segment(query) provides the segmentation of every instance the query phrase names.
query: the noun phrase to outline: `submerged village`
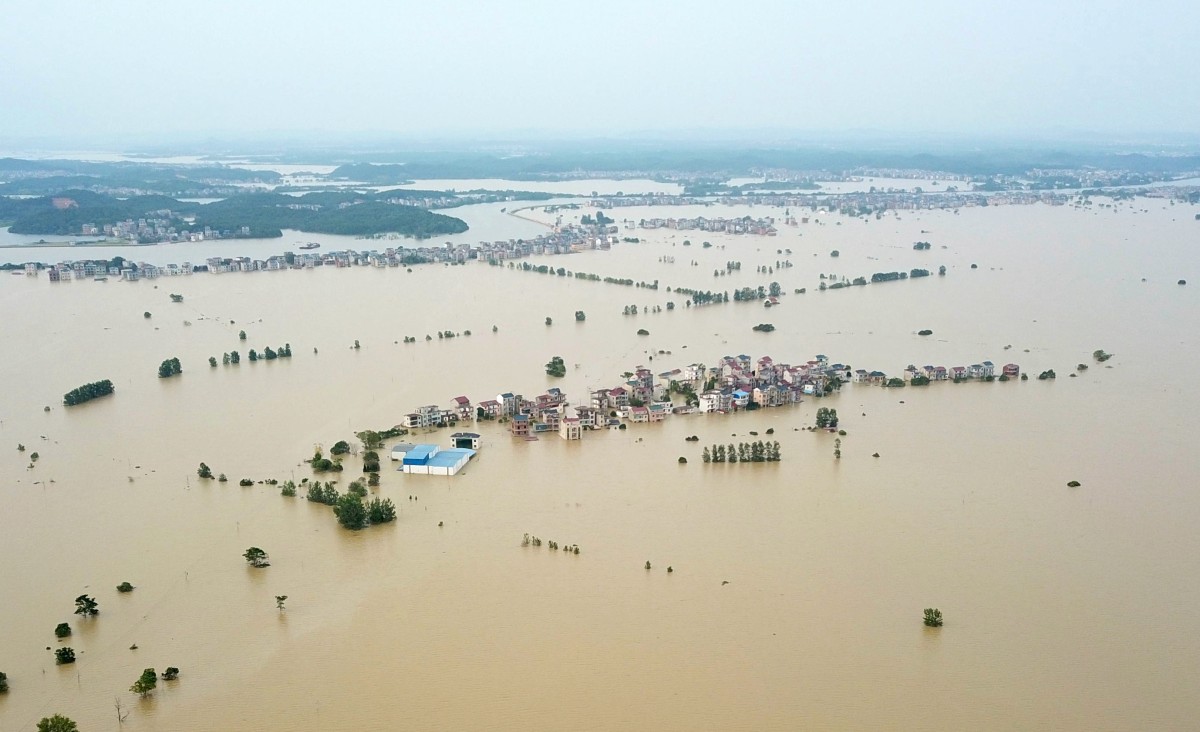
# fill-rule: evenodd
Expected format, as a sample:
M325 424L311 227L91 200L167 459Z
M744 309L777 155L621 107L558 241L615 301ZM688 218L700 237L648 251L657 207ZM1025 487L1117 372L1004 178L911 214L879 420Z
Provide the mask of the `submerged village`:
M966 366L908 365L899 376L833 362L821 353L799 365L741 354L724 356L715 367L697 363L656 374L642 365L624 374L624 382L589 393L582 401L570 401L564 391L554 387L531 399L518 392L506 392L476 402L462 394L445 406L421 405L382 435L409 439L412 433L493 420L504 425L512 438L533 441L553 434L567 441L581 441L587 431L627 429L630 424L654 423L689 414L719 415L788 406L839 391L845 383L887 387L922 386L938 381L1004 381L1028 378L1014 362L998 368L990 359ZM807 225L813 219L786 211L780 222L773 217L611 219L602 209L642 205L695 205L707 201L689 197L644 196L597 198L588 202L599 209L595 217L585 215L580 224L557 222L545 233L532 238L372 250L318 250L316 243L262 259L247 257L210 257L205 262L158 265L125 259L64 261L50 266L31 261L13 273L36 276L46 268L50 282L117 279L132 282L205 273L213 274L357 267L398 268L424 264L463 265L473 261L499 265L526 257L612 249L614 245L639 243L639 239L622 234L621 229L663 229L769 237L778 234L777 223L789 226ZM853 213L846 201L878 205L873 214L889 209L940 208L988 204L978 193L966 199L952 191L947 194L879 193L824 196L819 208L812 197L768 195L722 198L719 202L811 207L814 212ZM390 445L390 456L404 474L456 475L477 455L483 442L480 433L465 431L451 434L448 446L404 441ZM1042 192L1028 196L996 195L993 203L1064 203L1062 195ZM779 304L778 293L760 290L741 299L759 299L768 307ZM154 222L127 221L120 229L138 237ZM563 376L563 361L557 356L546 366L549 375ZM533 269L564 275L599 279L592 275L542 267ZM686 304L707 302L700 294L681 287L677 292L693 296ZM579 207L573 203L545 206L546 213ZM837 417L817 423L819 428L837 430ZM200 237L227 238L235 232L200 232ZM874 276L905 279L906 272ZM927 276L926 270L913 270L912 276ZM771 459L779 460L777 442Z
M353 267L396 268L422 264L462 265L475 260L495 264L531 256L560 255L592 250L607 251L620 242L638 243L637 238L619 237L620 229L612 220L602 216L585 224L557 224L547 233L528 238L415 247L389 247L385 249L314 251L320 244L300 245L300 252L289 251L264 258L240 257L209 257L202 263L188 261L160 265L118 257L108 260L74 260L48 264L29 262L13 272L36 276L45 269L51 282L91 279L102 282L110 278L126 281L153 280L163 277L186 276L201 273L253 272L314 269L320 267L346 268ZM715 218L693 217L642 222L641 229L668 228L683 231L771 236L777 233L774 217Z
M724 357L713 367L697 364L656 373L643 366L625 374L624 383L593 391L580 403L572 403L563 390L554 387L531 399L511 391L477 402L464 395L453 397L447 406L423 405L408 414L387 434L404 437L411 431L458 427L460 423L495 421L505 424L511 437L535 442L544 435L571 441L583 440L585 432L605 429L624 430L630 424L662 422L670 417L693 414L716 415L797 405L807 397L819 398L840 390L844 384L860 384L894 388L927 385L935 381L1006 381L1024 377L1018 364L1008 363L998 370L990 359L968 366L907 366L902 376L889 378L885 373L831 362L823 353L801 364L784 363L765 355L757 359L745 354ZM477 432L462 431L451 434L448 449L427 443L398 442L390 447L391 460L401 462L399 470L406 473L454 475L467 465L481 447L483 437ZM817 427L837 431L836 410L831 420L818 420ZM557 356L547 366L548 374L563 364Z
M298 246L300 250L262 258L244 256L207 258L203 263L189 261L159 265L125 258L64 260L54 264L32 261L5 269L34 276L47 269L50 281L119 279L129 281L205 273L257 272L362 266L383 268L432 263L463 264L475 260L496 264L525 257L611 249L614 244L639 242L631 233L640 230L670 230L770 237L778 235L780 225L792 227L821 223L820 214L880 218L885 214L927 210L943 210L1006 205L1093 206L1092 195L1114 200L1135 196L1193 202L1200 194L1200 186L1166 185L1130 190L1061 191L1057 190L984 190L960 191L953 186L941 191L903 190L872 190L841 193L749 193L713 196L656 194L596 196L576 202L540 203L524 208L543 208L547 213L578 209L585 205L597 209L595 217L584 215L579 223L564 223L561 217L545 233L530 238L425 246L315 251L321 244L311 243ZM250 235L248 227L224 230L205 227L180 234L149 214L144 218L81 226L76 235L106 234L120 244L146 246L143 241L201 241L244 238ZM622 208L672 206L704 207L712 205L784 208L782 216L733 217L677 216L615 220L602 212ZM76 244L80 249L105 244L106 240ZM363 239L395 239L396 235L381 234ZM395 205L414 206L414 200L398 199ZM1112 203L1097 202L1098 208L1112 208ZM500 211L519 216L520 209Z
M597 197L586 201L597 213L583 216L580 223L564 223L561 214L546 233L530 238L387 249L315 251L321 244L311 243L269 258L209 257L204 262L158 265L125 259L64 261L53 265L30 262L13 273L36 276L46 268L50 282L117 279L132 282L205 273L215 274L356 267L399 268L423 264L464 265L474 262L513 267L512 260L593 250L608 251L616 245L641 242L624 230L671 230L767 237L778 235L778 226L821 224L815 216L824 213L877 218L887 211L1000 205L1063 204L1078 196L1052 191L964 193L951 189L943 192L875 191L845 194L764 194L712 197L646 195ZM724 356L715 367L697 363L657 374L642 365L624 374L624 382L591 392L582 401L570 401L564 391L554 387L531 399L518 392L506 392L476 402L462 394L445 406L422 404L383 435L405 438L416 432L489 421L502 423L512 438L533 441L552 434L569 441L583 440L586 431L627 429L630 424L654 423L689 414L719 415L793 405L839 391L846 383L894 388L952 382L1028 379L1015 362L998 367L990 359L969 365L908 365L899 375L832 362L822 353L799 365L741 354ZM388 448L401 473L455 475L477 455L483 441L480 433L465 431L451 434L448 446L401 441ZM603 210L637 206L692 206L713 204L785 206L783 217L660 217L614 220ZM131 220L106 228L132 240L155 232L155 221ZM759 299L767 308L779 304L776 282L770 290L738 292L736 299ZM196 240L244 237L246 231L195 231ZM587 279L598 276L526 264L520 268ZM690 296L685 305L705 304L708 294L677 287L676 292ZM565 366L557 355L546 367L551 376L563 376ZM544 205L546 213L579 209L578 203ZM908 278L907 272L875 274L871 281ZM817 422L819 428L837 430L837 418ZM928 270L913 269L911 277L928 276ZM832 284L833 289L851 284L849 280ZM1055 378L1052 370L1037 378ZM780 459L776 442L773 461ZM913 248L929 247L920 241ZM865 277L851 283L866 284Z

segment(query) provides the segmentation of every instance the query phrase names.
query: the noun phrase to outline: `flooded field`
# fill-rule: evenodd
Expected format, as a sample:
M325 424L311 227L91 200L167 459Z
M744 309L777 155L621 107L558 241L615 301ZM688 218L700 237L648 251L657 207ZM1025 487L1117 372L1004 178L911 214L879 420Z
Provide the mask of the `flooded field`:
M0 698L0 730L23 732L57 711L89 730L116 728L115 696L130 713L123 730L462 729L1011 730L1188 729L1200 713L1192 682L1200 672L1200 502L1194 434L1200 429L1198 208L1139 198L1102 211L1036 205L906 213L868 221L824 214L771 238L623 228L642 242L532 263L659 283L658 291L473 265L197 275L131 283L49 283L47 277L0 276L0 379L8 386L0 411L0 658L12 691ZM304 459L359 430L388 428L416 406L561 387L575 405L640 364L659 371L740 353L797 363L816 355L898 376L907 364L1018 363L1027 374L1055 368L1057 379L887 389L854 383L827 399L733 415L688 415L565 441L552 434L526 443L487 423L479 456L455 478L385 472L373 493L396 501L399 520L354 533L339 528L330 508L237 481L314 477ZM780 464L702 464L703 446L747 440L770 429L783 448ZM777 308L739 302L690 308L666 287L729 290L779 281L784 293ZM465 242L545 230L489 206L455 209L472 225ZM850 277L946 265L947 275L819 292L820 273ZM70 388L108 377L116 395L67 409L60 400ZM846 434L836 461L832 434L807 432L818 406L836 407ZM144 701L127 689L146 667L182 669ZM616 220L696 214L687 208L608 210ZM525 532L581 547L578 556L520 544ZM782 209L702 207L703 216L783 216ZM249 363L246 350L292 344L292 359ZM71 615L77 594L95 595L101 614L88 620ZM270 552L271 567L251 570L240 556L251 545ZM184 374L158 380L159 362L178 356ZM547 377L542 366L555 354L567 362L565 378ZM209 368L207 358L238 349L243 363ZM57 667L49 649L74 647L79 662ZM943 629L922 627L923 607L945 612ZM624 305L663 306L676 310L625 317ZM351 455L339 487L361 474L361 461ZM230 482L199 480L201 460ZM52 633L64 621L75 631L65 642ZM1096 348L1115 354L1103 365L1091 360ZM446 445L448 429L421 438ZM732 260L742 268L714 278Z

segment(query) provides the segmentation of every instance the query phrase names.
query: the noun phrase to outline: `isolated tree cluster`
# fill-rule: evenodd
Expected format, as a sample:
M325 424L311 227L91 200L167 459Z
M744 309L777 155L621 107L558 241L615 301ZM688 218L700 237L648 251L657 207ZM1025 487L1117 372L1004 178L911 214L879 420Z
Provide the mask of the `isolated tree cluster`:
M270 566L269 556L266 551L258 547L251 546L242 554L249 565L255 568L262 568Z
M94 598L84 594L77 597L75 601L76 608L74 613L85 617L93 617L99 614L98 604Z
M815 421L816 428L821 428L836 429L838 425L838 417L836 409L822 407L817 410Z
M178 358L171 358L163 361L158 370L158 376L161 378L168 378L182 373L180 362Z
M63 398L63 404L67 406L72 406L84 403L92 399L112 394L115 391L111 380L105 379L100 381L89 383L73 389L65 394Z
M704 448L702 455L703 463L719 463L776 462L781 460L780 444L776 441L771 442L759 440L751 443L743 442L738 444L716 445Z

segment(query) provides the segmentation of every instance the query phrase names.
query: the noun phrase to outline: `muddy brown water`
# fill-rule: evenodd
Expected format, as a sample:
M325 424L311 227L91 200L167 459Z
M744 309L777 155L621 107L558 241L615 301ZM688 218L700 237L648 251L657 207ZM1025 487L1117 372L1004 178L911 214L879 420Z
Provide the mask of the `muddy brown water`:
M1200 713L1193 682L1200 670L1197 450L1198 226L1193 208L1140 198L1113 211L1034 206L909 213L870 222L833 216L765 238L638 231L645 243L533 262L669 285L727 290L779 281L787 293L778 309L739 303L688 309L672 294L475 265L207 275L134 283L49 283L46 277L0 277L0 382L0 665L12 688L0 701L0 730L20 732L58 711L90 730L116 728L114 696L130 711L124 730L457 729L1188 729ZM728 416L690 416L563 440L516 441L488 423L479 457L455 478L384 473L377 494L397 502L397 522L355 533L338 528L330 509L237 480L313 476L301 459L357 430L389 426L417 405L563 386L574 403L641 363L658 371L739 353L797 362L815 355L898 375L905 365L1017 361L1027 373L1054 367L1057 381L949 384L891 390L857 384L822 402ZM700 450L772 428L783 449L781 464L702 465ZM947 276L818 293L819 272L860 275L946 264ZM831 435L806 432L817 406L837 407L847 433L837 462ZM62 392L101 377L115 381L116 395L67 410ZM182 669L145 701L127 691L144 667ZM69 620L78 663L55 667L53 627ZM520 545L523 532L581 546L578 556ZM249 364L247 349L292 344L293 359ZM102 613L87 621L70 614L80 592L96 596ZM251 570L239 555L252 544L270 552L270 568ZM675 311L623 317L623 305L664 305L679 302ZM564 379L547 378L541 366L556 353L569 364ZM207 356L241 350L242 364L209 369ZM181 377L156 379L160 360L180 357ZM616 219L678 214L678 210L616 209ZM923 628L922 607L944 611L945 628ZM754 268L787 258L796 266L762 276ZM231 482L198 480L200 460ZM423 340L438 330L472 331L471 337ZM741 260L739 273L713 278L726 260ZM1105 365L1091 361L1098 347L1116 355ZM361 469L351 456L341 488ZM777 325L770 335L749 330L760 321ZM782 215L766 207L729 214Z

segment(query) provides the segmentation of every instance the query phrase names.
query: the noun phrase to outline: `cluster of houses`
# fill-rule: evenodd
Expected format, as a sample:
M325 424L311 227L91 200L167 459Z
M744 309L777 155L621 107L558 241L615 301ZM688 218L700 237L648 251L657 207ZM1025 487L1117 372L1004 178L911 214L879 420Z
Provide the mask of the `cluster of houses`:
M824 354L797 365L776 361L769 355L756 359L744 354L724 357L712 368L699 363L657 374L642 366L627 374L626 381L613 387L592 391L584 404L569 404L565 392L555 387L532 399L510 391L475 404L466 396L456 396L448 406L426 405L405 416L401 424L410 429L456 426L459 421L505 420L511 436L536 440L539 435L556 433L565 440L581 440L585 431L620 427L626 423L658 423L674 415L697 413L715 414L799 404L806 396L820 397L848 382L886 386L892 381L884 371L856 369L841 363L831 363ZM998 374L991 360L968 366L907 366L901 380L954 381L995 378ZM1011 362L1000 369L1000 377L1019 378L1021 367ZM460 447L478 447L478 434L458 433L477 442ZM682 404L672 401L672 396L683 396Z
M147 217L107 223L98 226L93 223L82 224L80 230L81 236L94 236L102 234L106 237L120 239L143 244L173 242L195 242L216 239L245 238L250 236L250 227L244 226L229 230L217 230L207 226L193 230L176 226L186 224L189 219L167 209L147 213Z
M987 360L968 366L954 366L949 368L942 366L925 365L919 368L911 364L904 370L904 380L910 382L915 378L923 378L932 381L961 381L971 379L990 379L996 377L995 366L992 361ZM871 383L886 383L886 377L879 372L865 372L856 369L853 380ZM999 375L1008 379L1018 378L1021 374L1019 364L1009 363L1003 366Z
M475 404L466 396L456 396L447 407L425 405L404 416L400 424L409 429L452 427L463 421L506 419L510 432L517 437L535 438L539 433L558 432L566 439L582 439L582 429L595 427L594 415L585 407L569 407L565 393L561 389L553 388L531 400L512 392L501 393L494 399L488 399ZM475 433L459 433L470 437Z
M110 277L131 281L204 272L215 273L274 271L328 267L343 268L361 266L383 268L425 263L463 264L473 260L495 263L532 256L566 254L587 250L610 249L617 239L615 226L589 226L567 225L533 238L419 247L390 247L384 250L344 250L289 252L260 259L249 257L210 257L202 265L189 262L160 266L144 262L96 260L66 261L47 266L32 262L25 265L26 274L37 275L42 268L48 269L50 280L55 282L89 278L100 280Z
M921 210L966 208L993 205L1024 205L1038 203L1053 205L1065 205L1076 194L1049 190L960 191L952 186L944 190L932 191L887 189L836 193L810 192L771 192L748 193L734 196L664 196L660 194L644 196L629 195L599 198L590 201L590 205L602 208L614 208L653 205L756 205L850 212L897 210ZM667 228L661 224L642 228ZM662 219L647 221L666 221Z
M48 267L48 276L50 281L54 282L86 279L105 280L110 277L131 281L142 279L156 279L161 276L191 275L195 270L190 262L185 262L181 265L172 263L164 266L155 265L143 262L137 263L126 261L118 266L104 260L88 260L84 261L63 262ZM25 268L26 274L38 275L39 267L38 263L26 263Z
M704 217L682 218L652 218L639 220L638 227L645 229L669 229L685 231L694 230L705 232L770 236L778 235L774 217L754 218L747 216L739 218L708 218Z
M720 413L797 404L804 395L820 396L851 377L849 368L841 364L831 364L824 355L795 366L774 361L769 355L755 360L746 355L724 357L719 364L711 368L698 364L657 374L642 366L629 373L624 384L592 391L586 403L571 405L562 389L552 388L532 399L510 391L474 404L467 396L455 396L448 406L425 405L404 416L400 424L409 429L448 427L475 420L504 420L512 436L528 439L556 433L565 440L581 440L585 431L619 427L625 423L649 423L662 421L673 415L696 413ZM672 394L686 396L681 405L671 401Z

